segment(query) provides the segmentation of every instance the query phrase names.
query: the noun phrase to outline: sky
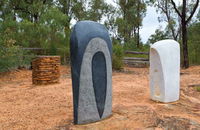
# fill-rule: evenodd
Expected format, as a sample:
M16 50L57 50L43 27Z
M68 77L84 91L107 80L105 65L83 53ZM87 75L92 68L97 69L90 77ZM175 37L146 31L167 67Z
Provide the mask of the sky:
M158 18L159 14L156 11L155 7L152 7L148 6L147 9L146 16L143 20L143 25L140 31L141 39L143 43L146 43L148 39L150 36L151 35L155 33L155 30L159 28L159 27L163 27L161 28L164 29L166 25L167 24L163 22L161 23L158 22ZM114 0L106 0L106 2L114 5L116 4L112 1ZM174 0L176 3L177 4L182 1L180 0Z
M148 39L150 36L151 35L155 33L155 30L159 28L160 27L162 27L164 29L166 25L167 24L163 22L161 23L158 22L158 18L159 14L156 11L155 7L149 7L148 5L147 9L146 16L143 20L143 25L141 29L141 38L142 42L146 43Z

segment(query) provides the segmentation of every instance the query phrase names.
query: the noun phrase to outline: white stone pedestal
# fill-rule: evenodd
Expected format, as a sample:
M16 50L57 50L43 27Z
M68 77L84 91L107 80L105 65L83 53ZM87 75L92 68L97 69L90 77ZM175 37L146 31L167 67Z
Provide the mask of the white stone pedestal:
M180 48L179 43L173 40L163 40L155 43L151 46L150 51L150 89L151 99L156 101L165 102L163 103L172 102L179 100L180 82Z

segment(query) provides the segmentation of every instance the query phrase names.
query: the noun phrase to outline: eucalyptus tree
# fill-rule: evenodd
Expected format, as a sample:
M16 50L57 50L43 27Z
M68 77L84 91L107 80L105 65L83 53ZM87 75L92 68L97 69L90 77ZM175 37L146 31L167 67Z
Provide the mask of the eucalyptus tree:
M119 38L118 35L117 29L118 27L116 23L116 19L121 16L120 15L118 8L112 5L107 5L107 9L105 10L107 10L105 14L104 13L106 20L105 18L104 25L106 26L110 33L111 37L115 38L113 39L117 39Z
M159 22L167 22L167 26L166 29L174 40L178 40L178 37L180 33L180 27L178 16L177 18L175 10L173 10L173 7L171 3L170 4L170 0L150 0L150 5L152 4L156 7L156 11L160 13L161 15L162 16L158 18L159 20Z
M175 0L171 0L171 4L172 4L174 9L178 15L181 20L182 39L183 51L183 66L184 68L188 68L189 66L188 48L187 41L188 41L187 32L187 27L189 23L194 15L196 10L197 10L199 4L199 0L182 0L182 2L181 9L179 9L174 1Z
M142 21L145 15L146 11L146 5L144 1L140 0L118 0L117 4L118 4L120 12L121 12L121 17L118 17L116 21L116 23L118 27L118 32L120 37L123 38L125 43L132 42L134 38L136 42L138 48L139 47L140 39L139 35L140 36L139 32L140 28L142 25Z

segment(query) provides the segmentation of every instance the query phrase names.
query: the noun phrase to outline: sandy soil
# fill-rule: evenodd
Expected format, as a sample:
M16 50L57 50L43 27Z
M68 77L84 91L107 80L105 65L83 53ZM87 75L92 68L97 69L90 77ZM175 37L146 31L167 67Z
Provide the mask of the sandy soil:
M31 78L31 70L19 70L0 74L0 130L28 129L33 130L41 130L45 129L52 130L66 130L70 129L74 130L81 129L99 130L106 129L129 129L138 129L136 130L145 129L151 130L158 129L172 129L176 130L195 129L200 129L200 92L197 92L195 88L190 86L197 84L200 84L200 66L195 66L185 70L181 70L181 96L179 101L167 104L151 101L149 97L149 89L148 68L130 68L126 67L122 72L113 72L113 112L112 116L102 121L84 125L73 125L72 96L72 92L70 71L69 67L63 66L61 68L62 75L59 84L50 85L42 86L44 85L38 86L32 85Z

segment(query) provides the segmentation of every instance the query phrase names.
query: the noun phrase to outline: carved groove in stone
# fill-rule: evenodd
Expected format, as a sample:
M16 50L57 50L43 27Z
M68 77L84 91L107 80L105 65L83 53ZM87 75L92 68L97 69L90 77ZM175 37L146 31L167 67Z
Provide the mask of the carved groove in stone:
M92 59L92 77L93 85L95 96L97 107L99 114L100 118L102 117L105 105L106 93L107 78L106 71L107 73L106 66L106 62L104 54L102 52L99 52L95 53L95 54Z

